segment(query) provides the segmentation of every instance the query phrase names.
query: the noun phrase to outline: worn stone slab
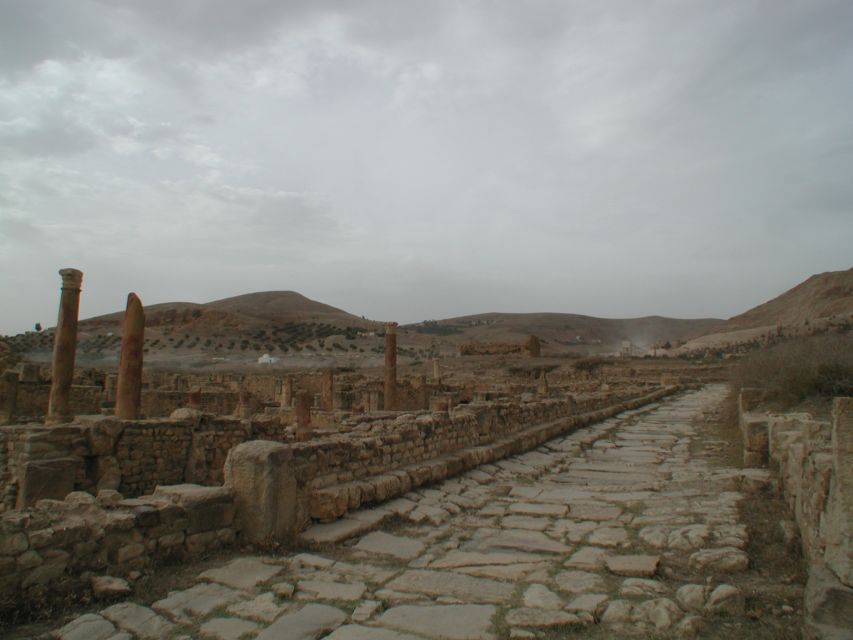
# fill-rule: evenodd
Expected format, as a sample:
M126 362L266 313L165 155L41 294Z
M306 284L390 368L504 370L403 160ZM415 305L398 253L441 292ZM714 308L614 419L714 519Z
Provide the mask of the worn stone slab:
M101 611L101 615L122 629L130 632L142 640L159 640L170 637L176 626L150 609L134 603L124 602L112 606Z
M59 640L106 640L112 637L116 632L116 627L102 616L95 614L85 614L70 622L55 632L55 637Z
M665 583L651 579L641 578L627 578L622 583L619 590L619 594L624 597L654 597L667 594L671 591Z
M237 589L248 591L255 589L257 585L266 582L282 571L283 567L265 563L258 558L238 558L223 566L208 570L200 574L199 578Z
M579 593L595 591L603 591L605 586L603 580L599 575L585 571L573 570L559 572L555 577L555 581L561 591L572 593Z
M599 547L585 546L578 549L563 565L568 568L577 569L588 571L594 571L603 567L608 554L607 550Z
M689 559L689 565L692 570L703 570L710 569L723 572L737 572L746 570L749 565L749 556L743 551L733 547L721 547L723 548L708 549L700 550L692 554Z
M256 623L236 618L214 618L204 623L203 623L199 629L201 636L218 640L238 640L248 634L256 632L259 627Z
M317 580L300 580L297 585L297 596L302 598L302 594L308 594L314 598L324 600L355 601L360 600L366 590L366 585L360 582L354 583L348 583Z
M266 629L262 631L256 636L256 640L314 640L336 629L346 621L347 615L341 610L331 606L311 603L306 605L298 611L285 613Z
M509 565L539 562L547 559L548 557L540 554L501 552L476 552L455 550L449 552L442 558L435 560L428 566L432 569L443 569L469 566L492 565Z
M549 611L540 609L520 608L515 608L508 611L505 617L506 623L513 626L533 628L547 628L568 625L581 624L580 620L576 615L562 611Z
M424 544L418 540L410 538L405 538L380 531L376 531L366 535L355 545L355 549L366 552L384 555L389 555L402 560L410 560L416 557L422 553L424 549Z
M569 511L567 506L550 503L517 502L510 504L509 511L513 513L533 516L562 517Z
M524 530L507 529L496 532L487 531L482 533L483 537L480 544L483 548L508 548L517 549L522 551L555 554L568 554L572 548L554 540L541 532Z
M607 605L609 598L606 594L597 594L587 593L574 598L565 608L566 611L573 612L584 612L588 613L597 619L602 615Z
M330 523L312 525L300 534L299 539L303 544L317 546L326 546L336 544L348 539L365 533L376 527L378 523L350 518L343 518Z
M550 563L544 562L538 563L530 563L503 565L493 565L471 566L461 567L453 569L453 571L477 577L493 578L502 581L517 581L529 579L532 574L540 572L547 572L551 566Z
M169 593L169 596L152 604L152 609L168 616L174 620L186 623L195 618L207 615L215 609L227 606L245 598L245 594L241 592L217 583L200 583L188 589Z
M423 640L421 636L416 636L389 629L356 625L351 625L353 624L340 627L331 634L325 637L323 640Z
M466 602L476 603L499 604L508 601L512 596L515 586L484 578L478 578L454 573L426 570L409 570L386 585L386 588L395 591L420 593L432 596L450 596Z
M523 605L527 608L535 608L553 610L561 610L564 605L563 600L556 594L541 584L532 584L528 586L523 595Z
M497 609L491 605L478 605L464 604L462 605L441 605L431 606L403 605L390 609L381 615L376 624L429 637L439 637L454 640L473 640L494 638L490 630L492 617Z
M654 576L657 571L660 564L660 556L644 555L620 555L618 556L610 556L605 559L605 565L610 572L616 575L634 577L649 577Z
M239 602L228 607L226 612L240 617L267 623L271 623L280 615L285 611L285 607L278 604L273 593L269 592L260 595L250 600L243 602Z
M591 533L587 539L591 545L605 547L614 547L627 544L628 540L628 533L623 527L600 527Z

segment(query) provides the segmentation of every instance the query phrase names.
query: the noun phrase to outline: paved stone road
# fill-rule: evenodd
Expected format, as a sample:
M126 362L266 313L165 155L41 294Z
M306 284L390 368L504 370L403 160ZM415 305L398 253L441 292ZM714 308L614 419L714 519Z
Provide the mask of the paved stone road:
M738 520L737 505L743 493L767 484L767 473L713 468L699 456L691 457L690 440L696 433L695 418L718 404L727 390L721 386L711 386L664 401L650 410L627 413L549 443L532 452L473 470L462 476L308 532L305 539L328 543L353 533L362 533L317 552L240 558L199 574L197 584L144 607L129 601L78 618L55 633L61 639L152 638L277 639L380 640L557 637L581 626L604 637L669 633L693 636L709 621L743 614L744 598L737 587L727 584L727 577L748 567L747 530Z

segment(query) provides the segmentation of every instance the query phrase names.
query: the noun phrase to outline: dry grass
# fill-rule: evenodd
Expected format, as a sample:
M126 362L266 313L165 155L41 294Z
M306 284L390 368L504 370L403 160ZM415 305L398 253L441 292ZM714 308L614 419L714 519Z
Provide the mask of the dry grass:
M839 335L819 336L792 340L752 354L732 369L732 385L736 393L741 387L758 387L766 389L768 402L776 409L790 409L804 404L818 404L829 401L832 397L853 395L853 333L847 332Z

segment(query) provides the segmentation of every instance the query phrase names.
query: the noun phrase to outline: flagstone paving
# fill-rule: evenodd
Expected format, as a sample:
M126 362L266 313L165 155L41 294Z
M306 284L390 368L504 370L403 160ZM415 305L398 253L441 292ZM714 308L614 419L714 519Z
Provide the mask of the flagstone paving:
M186 638L285 640L390 640L560 637L576 633L613 637L667 635L694 636L744 614L745 593L731 582L749 566L747 529L739 519L738 505L745 491L760 489L771 480L767 473L717 467L701 455L691 455L691 439L700 439L698 419L721 403L726 387L714 385L674 397L649 409L626 413L549 443L535 451L489 465L330 524L310 528L301 539L315 551L238 558L198 574L197 583L145 607L129 601L75 619L53 633L57 639Z

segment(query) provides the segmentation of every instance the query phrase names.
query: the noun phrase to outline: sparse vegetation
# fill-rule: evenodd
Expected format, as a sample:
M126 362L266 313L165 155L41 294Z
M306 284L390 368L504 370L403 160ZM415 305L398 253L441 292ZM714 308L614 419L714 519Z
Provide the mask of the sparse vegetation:
M777 408L791 408L803 402L826 402L834 396L853 395L853 336L847 333L838 335L817 336L787 341L762 351L757 351L742 360L732 371L732 385L736 390L742 387L759 387L767 390L769 402Z

